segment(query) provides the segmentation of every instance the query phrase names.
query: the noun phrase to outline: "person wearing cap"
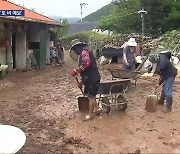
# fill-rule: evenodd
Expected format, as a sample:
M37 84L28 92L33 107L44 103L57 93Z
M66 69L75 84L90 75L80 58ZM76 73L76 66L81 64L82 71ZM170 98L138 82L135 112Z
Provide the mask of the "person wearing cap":
M96 101L96 96L99 88L100 82L101 77L97 67L95 58L93 54L89 49L88 45L84 43L80 42L72 46L71 50L73 50L78 56L79 54L79 64L77 68L73 69L72 73L70 74L74 77L76 77L79 73L82 79L79 85L77 86L82 87L83 84L84 86L84 92L87 97L88 97L89 101L89 113L85 118L84 120L88 120L93 118L95 114L96 115L99 115L101 111L98 106L97 102Z
M149 77L150 77L154 75L157 65L158 64L153 64L148 60L150 59L147 59L144 64L144 68L145 72L148 72L143 75ZM172 53L167 50L162 50L164 51L159 51L159 54L163 54L166 55L169 60L171 60L172 56Z
M177 74L177 70L170 61L169 56L168 56L165 54L159 53L161 54L153 53L149 55L149 61L153 63L153 64L157 64L155 73L160 74L159 85L162 85L162 90L160 98L158 101L159 104L162 105L164 104L165 98L166 100L166 108L162 111L165 112L171 112L172 108L173 94L173 87L175 78Z
M130 38L123 49L123 70L127 70L131 71L135 69L135 63L136 55L136 51L135 46L136 48L137 44L134 38Z

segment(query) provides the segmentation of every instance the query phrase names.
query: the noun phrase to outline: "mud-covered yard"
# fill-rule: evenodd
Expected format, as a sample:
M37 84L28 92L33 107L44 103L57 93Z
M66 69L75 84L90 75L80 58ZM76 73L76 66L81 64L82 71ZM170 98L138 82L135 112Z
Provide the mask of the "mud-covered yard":
M137 83L137 87L128 91L126 95L128 99L128 107L126 112L120 112L116 107L112 108L110 114L103 113L90 121L82 122L82 117L83 115L78 112L77 97L82 95L76 85L75 81L69 74L75 64L71 62L67 62L64 67L56 66L49 66L45 69L40 71L26 71L28 72L16 71L8 74L5 79L0 81L0 111L1 109L0 120L0 124L8 124L16 126L22 129L26 134L27 139L25 144L19 152L20 154L25 153L31 154L34 153L44 154L59 153L180 153L180 100L180 78L177 78L174 89L174 96L173 109L172 113L164 113L161 111L162 107L158 107L158 111L154 113L149 113L144 109L146 101L146 97L154 90L155 85L157 82L157 77L139 79ZM112 79L108 71L101 68L102 80Z

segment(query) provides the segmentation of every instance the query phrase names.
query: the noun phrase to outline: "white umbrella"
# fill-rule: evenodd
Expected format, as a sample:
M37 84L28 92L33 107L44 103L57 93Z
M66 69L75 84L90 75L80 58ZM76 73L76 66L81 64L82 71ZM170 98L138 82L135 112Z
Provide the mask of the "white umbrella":
M20 129L14 126L6 125L0 125L0 154L2 153L5 154L13 154L19 151L25 143L26 139L26 136L24 132Z

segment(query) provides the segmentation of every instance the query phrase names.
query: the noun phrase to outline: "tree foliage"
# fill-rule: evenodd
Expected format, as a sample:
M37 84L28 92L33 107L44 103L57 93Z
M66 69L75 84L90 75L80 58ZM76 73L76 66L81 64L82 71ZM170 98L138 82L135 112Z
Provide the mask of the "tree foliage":
M165 33L167 31L168 31L179 28L180 16L180 1L174 0L142 0L142 4L144 8L148 11L148 16L147 14L146 22L147 32L155 36L158 36Z
M62 22L62 26L64 27L58 28L60 27L56 28L58 27L54 28L53 29L52 31L56 33L54 34L56 34L58 38L63 38L61 37L66 36L69 30L70 26L67 20L68 19L63 19Z
M139 14L137 12L143 8L148 12L144 17L145 25L145 34L151 35L155 37L165 33L167 31L180 28L180 1L178 0L115 0L114 2L116 5L115 9L112 13L112 14L104 18L103 19L98 27L104 29L106 29L114 31L118 33L141 33L141 19Z
M135 0L118 0L114 2L116 6L115 9L111 15L103 19L101 25L100 23L99 28L105 29L107 28L110 30L112 30L118 33L132 33L139 32L140 30L140 24L141 22L139 14L138 16L138 11L140 7L140 5L139 1Z
M145 19L145 23L147 30L146 28L146 32L150 34L159 36L160 35L166 31L165 22L165 17L167 17L169 13L169 11L168 0L143 0L142 3L142 5L144 8L148 13Z
M170 9L169 13L167 17L165 19L166 30L170 31L168 30L179 29L180 27L180 23L179 25L180 21L180 1L178 0L169 0L168 3L169 7L170 6L169 10Z

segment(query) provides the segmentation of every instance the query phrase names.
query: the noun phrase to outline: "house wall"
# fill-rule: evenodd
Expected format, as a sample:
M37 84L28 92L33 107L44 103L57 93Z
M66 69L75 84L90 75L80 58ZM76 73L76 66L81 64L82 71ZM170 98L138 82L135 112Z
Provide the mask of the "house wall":
M34 52L36 56L37 59L36 59L38 63L39 61L40 63L40 58L41 60L40 55L41 54L36 52L40 52L40 39L41 33L40 35L41 28L42 28L40 24L33 23L29 26L28 31L28 41L31 42L39 42L39 51L35 50L37 51L34 50ZM44 51L46 56L47 57L48 52L48 47L49 35L46 41L46 45L45 49L47 50ZM47 62L47 59L46 57L45 61ZM38 57L37 58L37 55L39 55L39 56Z
M20 24L21 23L12 23L14 24L17 24L17 29L13 29L12 25L9 21L9 25L10 25L8 29L6 29L6 40L10 40L12 46L12 31L13 33L15 32L16 33L15 38L15 68L18 69L25 69L26 67L26 60L27 42L25 41L32 42L39 42L39 44L41 44L40 41L42 38L40 39L41 33L40 33L42 29L42 25L37 23L27 23L28 29L21 29ZM13 61L12 50L11 46L9 47L0 47L0 63L4 65L8 65L8 68L10 72L13 68ZM46 38L44 36L43 38L45 38L44 42L45 47L43 48L44 56L39 60L44 61L42 60L43 58L45 62L48 63L49 59L50 38L50 35L51 34L47 33ZM5 32L3 25L3 21L1 22L0 20L0 33L1 31ZM45 34L44 32L43 35ZM42 44L41 47L42 49ZM40 50L40 45L39 48ZM1 38L1 34L0 36Z
M24 31L20 32L17 32L16 35L16 69L22 69L26 68L26 32L22 32Z
M11 68L12 64L12 55L11 46L3 47L1 45L0 50L0 63L3 65L8 65L8 69L9 71L12 67ZM11 30L7 29L4 29L3 22L0 21L0 41L3 40L7 40L11 42L12 34Z
M3 66L4 65L6 64L6 48L4 47L0 47L0 62ZM0 22L0 40L4 39L3 38L4 29L3 26L3 22Z
M4 47L0 47L0 63L3 65L7 64L6 63L6 48Z
M37 24L32 23L32 24L29 25L28 30L28 41L31 42L40 42L40 26Z
M12 29L12 23L9 22L8 25L9 26L8 28L3 30L4 27L2 26L3 22L0 22L1 23L0 26L1 37L0 39L5 40L7 40L11 42L11 45L6 47L0 47L0 63L4 65L8 65L8 71L12 71L13 69L13 64L12 47L12 31L16 31L16 38L15 42L16 46L15 53L16 51L15 59L16 57L16 68L19 69L24 69L26 66L26 32L21 29L19 24L15 24L17 25L17 29ZM17 32L18 31L20 32Z
M48 35L47 30L45 25L43 25L41 26L40 35L40 45L39 60L39 69L42 69L46 67L46 55L47 47L46 49L47 45L47 33Z
M0 30L1 30L5 29L3 28L4 26L3 27L3 22L0 21Z
M50 54L49 56L50 45L51 41L50 43L50 34L48 32L47 36L46 45L46 63L49 63Z
M7 61L6 62L8 66L8 71L12 71L13 69L13 63L12 50L11 46L7 48L7 52L6 59ZM12 31L7 31L7 37L10 42L12 41Z

